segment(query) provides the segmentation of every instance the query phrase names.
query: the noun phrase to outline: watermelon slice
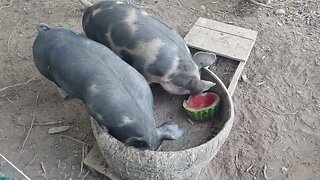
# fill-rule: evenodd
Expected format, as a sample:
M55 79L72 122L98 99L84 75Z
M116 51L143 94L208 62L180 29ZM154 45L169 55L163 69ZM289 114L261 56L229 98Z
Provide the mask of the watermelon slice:
M202 121L207 120L213 117L215 112L217 111L219 103L220 103L220 96L215 93L211 92L207 92L196 96L189 96L188 100L183 101L183 106L188 115L193 119L196 120Z

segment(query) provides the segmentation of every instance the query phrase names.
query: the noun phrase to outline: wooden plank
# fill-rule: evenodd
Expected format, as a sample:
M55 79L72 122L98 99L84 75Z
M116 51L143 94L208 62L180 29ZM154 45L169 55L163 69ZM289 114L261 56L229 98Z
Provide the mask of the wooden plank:
M114 172L110 169L107 163L103 157L101 153L97 144L95 144L94 147L93 147L85 158L83 162L86 165L104 175L112 180L122 180L117 176L116 176Z
M188 46L205 51L213 52L221 56L240 61L246 61L249 56L254 43L254 41L250 39L247 39L229 34L197 26L194 26L190 31L185 38L185 40Z
M218 55L231 59L240 61L235 73L232 78L229 86L228 90L231 95L234 93L236 87L247 60L248 59L256 39L258 32L252 30L239 27L231 25L208 19L200 17L196 23L191 29L185 38L187 45L195 49L216 53Z
M230 94L232 96L234 92L237 85L239 79L246 63L245 61L241 61L238 66L234 75L233 76L233 77L228 88L228 91Z
M247 29L240 27L224 23L223 23L209 19L204 18L200 17L196 23L195 25L198 26L221 32L229 34L236 36L242 37L254 41L256 40L257 34L258 32L253 30Z

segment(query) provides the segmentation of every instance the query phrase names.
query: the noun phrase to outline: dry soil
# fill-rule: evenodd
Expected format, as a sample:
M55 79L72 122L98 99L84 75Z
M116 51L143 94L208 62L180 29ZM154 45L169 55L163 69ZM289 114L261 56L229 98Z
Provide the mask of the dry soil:
M210 165L203 172L199 179L309 179L315 180L320 178L320 73L320 0L272 0L267 8L239 0L192 0L143 1L133 0L133 3L177 30L183 37L200 16L259 31L257 40L243 73L247 75L248 81L240 82L234 94L236 113L235 123L228 139ZM63 27L81 33L82 5L76 0L37 1L33 0L0 0L0 138L0 152L33 179L62 179L66 178L80 179L89 171L85 168L81 170L82 155L92 147L94 140L89 123L89 117L78 100L63 101L53 84L40 76L34 65L32 55L32 44L36 36L35 25L41 21L55 27ZM71 125L72 129L61 134L49 135L47 130L52 126ZM0 158L0 170L10 170L10 165ZM85 179L96 179L90 172ZM26 82L20 86L8 87ZM33 128L29 130L33 120ZM36 76L35 80L27 81Z

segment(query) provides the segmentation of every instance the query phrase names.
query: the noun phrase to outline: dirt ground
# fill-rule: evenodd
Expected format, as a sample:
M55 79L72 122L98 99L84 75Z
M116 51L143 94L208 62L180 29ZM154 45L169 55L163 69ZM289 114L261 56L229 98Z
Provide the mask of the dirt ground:
M184 36L200 16L259 31L257 40L243 73L247 75L248 80L239 83L234 95L236 114L235 123L227 141L210 166L204 170L199 179L305 179L315 180L320 178L320 33L320 0L272 0L268 8L237 0L199 0L189 1L183 0L149 1L134 0L133 3L171 26ZM89 172L85 168L81 170L82 155L92 147L94 140L89 123L89 117L78 100L64 101L51 83L40 76L34 65L32 55L32 44L36 36L35 25L41 21L56 27L63 27L81 33L81 25L82 7L77 0L66 1L60 0L53 1L19 0L0 0L0 143L0 152L26 174L33 179L66 179L70 177L81 179ZM61 134L49 135L47 130L53 126L70 125L72 129ZM0 158L0 169L13 171L4 160ZM83 179L96 179L90 173ZM25 83L20 86L8 87L20 83ZM33 128L29 129L33 121Z

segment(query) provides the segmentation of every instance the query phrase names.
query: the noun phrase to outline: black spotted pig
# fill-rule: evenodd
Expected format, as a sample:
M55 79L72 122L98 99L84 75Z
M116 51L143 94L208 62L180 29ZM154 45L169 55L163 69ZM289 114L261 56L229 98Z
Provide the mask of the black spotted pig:
M149 86L147 82L141 74L106 47L85 37L80 36L68 30L51 28L45 24L37 25L38 35L33 45L33 55L36 66L42 75L53 82L71 96L82 100L91 116L107 129L110 134L119 140L129 145L144 149L156 150L160 145L163 140L171 140L180 138L183 134L184 130L178 128L176 124L172 122L167 122L156 129L153 107L153 97Z
M146 78L149 83L160 83L164 89L173 94L188 94L197 95L215 85L215 84L209 81L205 81L200 79L199 69L203 67L208 66L213 63L216 57L211 53L199 52L192 58L189 50L185 42L181 36L172 29L161 22L150 16L146 12L142 11L135 7L119 1L105 1L99 2L93 5L85 0L79 0L86 8L82 21L84 31L87 37L105 45L117 54L124 60L135 68Z

